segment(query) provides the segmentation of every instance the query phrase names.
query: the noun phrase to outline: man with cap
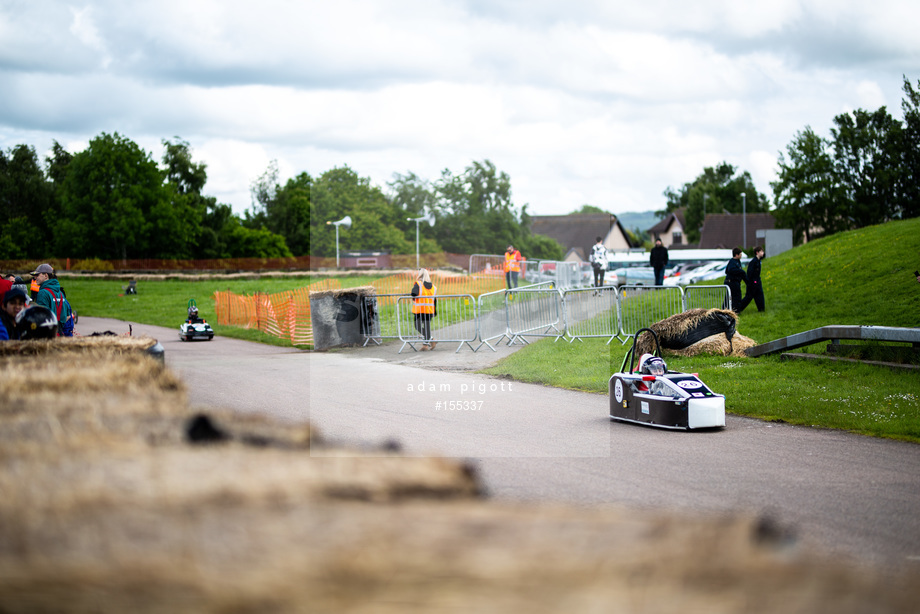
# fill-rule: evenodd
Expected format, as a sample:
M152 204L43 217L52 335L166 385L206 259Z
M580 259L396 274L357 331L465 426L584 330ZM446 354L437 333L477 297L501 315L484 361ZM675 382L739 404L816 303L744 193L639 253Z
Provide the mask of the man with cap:
M35 304L43 306L49 309L58 319L59 332L63 332L63 322L70 314L64 312L63 306L60 310L58 305L63 303L65 296L61 287L58 281L54 275L54 268L49 264L40 264L32 274L33 284L38 283L39 289L34 300Z
M15 286L4 294L0 308L0 323L4 328L10 340L17 340L21 337L16 323L17 314L25 308L26 302L26 295L25 291Z
M508 289L518 286L518 275L520 271L521 260L521 256L520 252L514 249L513 245L509 245L506 250L505 256L504 269L506 276L506 284Z

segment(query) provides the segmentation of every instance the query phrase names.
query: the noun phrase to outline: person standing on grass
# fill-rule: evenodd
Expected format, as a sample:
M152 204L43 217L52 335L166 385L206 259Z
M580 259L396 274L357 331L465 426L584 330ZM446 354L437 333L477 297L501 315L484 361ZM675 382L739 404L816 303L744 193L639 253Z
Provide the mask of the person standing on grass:
M741 287L741 280L747 284L747 278L744 270L740 262L743 253L740 248L736 247L732 251L732 257L729 261L726 267L724 284L728 286L730 290L731 302L731 310L738 314L742 300Z
M514 249L513 245L509 245L506 250L505 256L504 269L506 276L506 285L509 290L518 286L518 277L521 265L521 255L520 251Z
M659 286L663 285L664 275L664 270L669 262L669 256L667 248L663 246L660 238L655 240L655 244L650 253L650 265L654 268L655 285Z
M434 349L438 343L431 340L431 320L436 314L436 298L437 288L433 285L428 271L424 268L419 270L416 281L412 289L411 294L414 298L412 309L415 327L424 340L420 351L426 351Z
M754 257L749 263L747 269L746 293L737 312L739 314L749 305L751 301L754 301L759 312L765 312L765 300L761 278L761 261L765 256L764 248L757 245L754 249Z
M603 287L605 274L608 264L606 247L604 246L602 237L598 236L596 239L596 244L593 246L590 261L592 265L594 274L594 287Z

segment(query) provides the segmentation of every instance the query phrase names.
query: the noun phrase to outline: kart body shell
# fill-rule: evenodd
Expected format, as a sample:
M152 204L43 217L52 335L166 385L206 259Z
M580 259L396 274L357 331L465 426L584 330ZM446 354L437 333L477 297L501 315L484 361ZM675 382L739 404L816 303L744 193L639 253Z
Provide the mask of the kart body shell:
M197 321L187 320L180 325L179 336L180 340L185 341L191 341L197 339L211 340L214 336L214 332L210 325L204 320L197 319Z
M609 380L609 415L612 420L631 422L667 429L689 430L705 428L725 427L725 397L709 389L695 374L667 371L662 375L647 375L632 370L635 357L635 341L643 331L655 332L642 328L635 336L633 347L627 354L620 372L612 374ZM657 346L657 336L655 336L657 352L660 357L660 350Z

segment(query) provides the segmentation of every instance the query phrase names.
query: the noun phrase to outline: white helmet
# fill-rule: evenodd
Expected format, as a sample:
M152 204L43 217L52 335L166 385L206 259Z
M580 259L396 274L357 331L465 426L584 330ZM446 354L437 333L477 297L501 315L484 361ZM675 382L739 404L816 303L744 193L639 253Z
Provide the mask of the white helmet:
M665 374L667 370L666 362L662 358L654 356L650 354L645 354L641 357L639 365L641 373L656 376L661 376Z

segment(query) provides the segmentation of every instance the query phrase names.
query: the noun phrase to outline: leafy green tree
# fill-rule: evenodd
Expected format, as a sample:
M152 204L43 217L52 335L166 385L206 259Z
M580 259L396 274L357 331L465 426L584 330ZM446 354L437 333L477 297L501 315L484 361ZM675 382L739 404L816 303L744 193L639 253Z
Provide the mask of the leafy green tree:
M410 172L406 176L394 172L394 178L388 185L391 191L390 200L398 216L395 223L403 232L408 241L414 245L416 238L416 223L409 220L430 215L436 219L437 205L437 196L435 188L429 181L425 180ZM418 226L420 253L432 253L444 251L433 237L428 223L420 222Z
M768 212L770 203L765 196L756 190L751 176L748 170L736 175L737 168L723 161L720 165L713 167L705 167L703 171L694 181L687 183L678 191L670 187L663 192L667 200L666 208L655 213L662 220L666 215L682 207L686 208L685 217L688 242L698 242L705 213L741 213L745 205L742 194L746 194L746 212L751 213Z
M37 258L51 255L52 238L46 219L50 217L56 207L54 186L45 178L37 154L32 146L18 145L9 150L8 155L0 150L0 258L19 259L32 257Z
M559 242L552 238L544 235L536 234L530 234L514 245L518 246L523 256L532 260L562 260L565 256L565 248Z
M62 189L62 217L55 221L58 253L65 253L78 258L137 258L150 256L151 214L160 203L167 201L168 195L163 183L163 177L156 164L136 143L118 134L102 134L91 141L86 150L74 155L68 166Z
M283 237L264 228L254 229L244 226L239 217L231 215L227 218L227 222L221 230L221 237L226 247L225 257L285 258L293 255L286 245Z
M409 241L400 225L400 212L378 187L371 185L369 178L363 178L346 166L332 169L324 173L314 182L310 197L310 254L318 256L335 256L335 229L326 222L337 221L349 215L352 219L351 229L340 228L339 250L374 251L388 250L395 254L413 253L415 248L414 241Z
M575 211L571 213L571 215L588 214L609 214L609 212L598 207L588 204L584 204L580 209Z
M438 223L434 229L438 243L447 251L455 253L503 253L508 244L521 244L525 234L521 219L526 213L526 206L519 212L512 203L510 178L505 172L498 172L493 162L486 160L482 162L474 162L460 175L455 175L445 169L436 185L438 197Z
M900 218L911 218L920 216L920 79L915 90L908 79L904 77L903 91L905 96L902 102L902 109L904 117L904 123L902 135L902 151L901 188Z
M774 194L778 226L792 229L795 242L799 243L802 239L811 240L815 227L828 235L844 229L842 222L845 218L843 210L843 201L829 142L815 133L810 126L799 132L787 147L786 154L780 152L778 160L779 171L777 180L771 183Z
M247 213L245 225L255 228L264 227L284 237L287 244L294 254L301 255L310 253L310 203L313 180L309 173L303 172L296 177L288 180L283 187L279 185L277 161L273 160L264 174L252 184L251 190L254 206L253 214Z
M901 123L890 116L884 106L873 112L868 112L861 109L834 117L835 127L831 129L835 164L837 177L842 189L844 216L843 225L848 228L860 228L900 217L900 200L902 136Z

